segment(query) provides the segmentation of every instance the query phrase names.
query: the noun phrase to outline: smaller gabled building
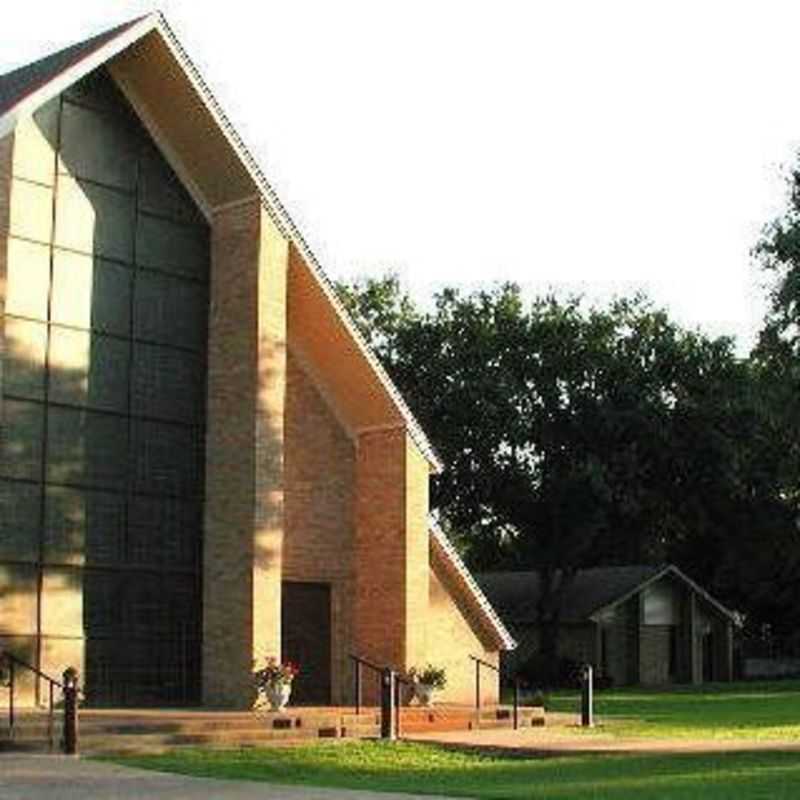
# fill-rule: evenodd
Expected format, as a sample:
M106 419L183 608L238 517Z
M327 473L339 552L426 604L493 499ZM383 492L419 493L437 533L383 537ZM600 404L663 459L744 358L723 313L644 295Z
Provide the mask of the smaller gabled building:
M604 567L581 570L567 589L563 600L559 638L559 655L577 662L592 663L598 676L607 678L615 685L641 684L696 683L731 680L733 672L733 614L674 565ZM480 586L518 642L518 648L504 657L504 673L512 676L538 651L540 638L537 610L541 587L538 572L487 572L477 577Z

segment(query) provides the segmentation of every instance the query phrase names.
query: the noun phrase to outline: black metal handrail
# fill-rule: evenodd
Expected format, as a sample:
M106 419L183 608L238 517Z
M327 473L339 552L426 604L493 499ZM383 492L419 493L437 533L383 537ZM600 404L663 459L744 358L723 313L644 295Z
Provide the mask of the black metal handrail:
M392 667L379 665L369 660L351 653L349 657L354 663L354 705L356 715L361 713L361 704L363 680L362 667L367 667L377 674L380 680L387 670L391 670L394 677L394 693L393 700L395 708L395 734L398 738L401 734L399 709L401 705L400 690L401 685L413 686L414 682L410 677Z
M485 667L490 669L500 675L501 671L499 667L489 662L470 654L469 658L475 662L475 678L476 682L475 699L476 721L479 725L480 720L481 698L480 683L481 667ZM518 676L514 676L513 681L513 727L516 731L519 727L519 693L520 684Z
M9 725L9 736L12 740L15 734L16 716L15 700L16 684L16 674L17 666L25 669L32 673L38 678L48 682L48 694L49 698L48 711L48 739L51 750L54 746L54 688L65 689L63 684L17 656L8 651L0 651L0 662L5 661L8 665L8 677L9 699L8 715Z

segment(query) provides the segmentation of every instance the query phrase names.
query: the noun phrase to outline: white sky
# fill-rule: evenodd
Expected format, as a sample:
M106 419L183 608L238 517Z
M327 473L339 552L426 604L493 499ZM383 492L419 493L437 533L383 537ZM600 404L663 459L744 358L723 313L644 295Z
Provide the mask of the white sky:
M737 336L743 349L749 346L764 310L763 278L748 255L762 225L783 207L782 170L800 146L799 2L557 0L550 2L407 0L400 2L221 1L163 0L162 9L332 278L396 270L420 300L444 285L473 287L496 280L515 280L534 293L551 287L581 291L600 301L641 288L685 325ZM153 8L152 3L102 0L57 1L24 0L3 16L0 73Z

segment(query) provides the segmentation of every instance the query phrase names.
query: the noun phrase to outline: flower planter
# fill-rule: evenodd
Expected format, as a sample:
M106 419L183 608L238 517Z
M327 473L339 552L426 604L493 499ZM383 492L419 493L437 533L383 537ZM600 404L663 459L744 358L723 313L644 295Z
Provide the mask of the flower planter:
M263 692L266 699L269 705L269 710L276 712L284 711L290 699L292 687L291 683L272 683L265 686Z
M434 700L435 687L429 684L421 683L415 683L414 688L415 694L421 705L425 707L432 707Z

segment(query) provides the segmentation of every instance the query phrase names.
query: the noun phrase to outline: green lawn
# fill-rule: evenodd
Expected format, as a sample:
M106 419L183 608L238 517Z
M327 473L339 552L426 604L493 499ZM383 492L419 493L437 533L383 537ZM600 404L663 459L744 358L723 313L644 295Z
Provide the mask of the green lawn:
M695 797L704 800L777 800L800 797L800 752L757 752L667 755L627 754L616 755L582 754L553 757L517 758L475 754L412 743L351 742L237 751L182 750L172 754L115 759L120 763L193 775L320 786L482 798L574 798L578 800L687 800ZM664 691L629 689L597 693L596 710L601 727L585 735L604 734L666 738L786 739L800 742L800 681L684 688ZM564 693L549 697L550 710L576 711L577 695Z
M668 690L619 689L595 693L595 717L605 731L619 735L664 738L728 738L800 740L800 680L768 683L718 684L701 687L675 687ZM561 693L550 696L547 707L555 711L576 711L579 707L579 696L575 693Z
M663 756L578 756L530 759L489 757L440 749L435 746L405 743L357 742L283 749L279 748L230 752L194 750L168 755L120 759L124 764L200 776L255 780L291 784L512 800L519 798L594 800L686 800L697 798L704 800L787 800L797 798L800 785L800 754L773 752L732 754Z

